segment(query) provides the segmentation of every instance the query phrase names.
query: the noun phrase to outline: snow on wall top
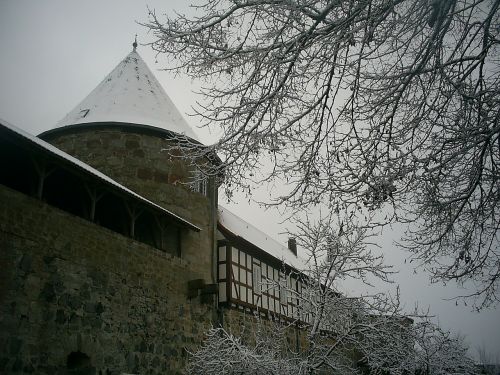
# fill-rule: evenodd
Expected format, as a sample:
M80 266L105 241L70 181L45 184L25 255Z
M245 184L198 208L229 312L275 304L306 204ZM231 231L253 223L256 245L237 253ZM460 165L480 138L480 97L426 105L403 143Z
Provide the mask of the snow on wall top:
M4 120L0 118L0 128L4 127L44 149L49 152L56 155L61 158L82 169L109 184L145 203L158 209L194 230L200 231L201 229L188 221L168 210L145 198L131 190L120 184L111 178L80 160L68 154L43 140L28 133Z
M218 220L221 225L232 233L243 238L275 258L283 262L299 271L305 271L305 261L299 257L295 256L288 248L275 240L249 223L245 221L230 211L226 208L219 205L218 210Z
M88 96L61 120L56 124L55 128L78 124L101 122L120 122L152 126L165 129L179 134L183 134L197 141L198 139L192 129L182 116L149 68L137 52L134 48Z

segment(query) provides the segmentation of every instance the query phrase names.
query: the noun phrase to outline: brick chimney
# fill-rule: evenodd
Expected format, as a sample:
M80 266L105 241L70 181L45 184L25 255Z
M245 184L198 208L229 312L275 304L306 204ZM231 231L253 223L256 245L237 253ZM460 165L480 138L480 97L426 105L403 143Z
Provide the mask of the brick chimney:
M296 239L292 237L291 236L288 240L288 248L296 257L297 255L297 246Z

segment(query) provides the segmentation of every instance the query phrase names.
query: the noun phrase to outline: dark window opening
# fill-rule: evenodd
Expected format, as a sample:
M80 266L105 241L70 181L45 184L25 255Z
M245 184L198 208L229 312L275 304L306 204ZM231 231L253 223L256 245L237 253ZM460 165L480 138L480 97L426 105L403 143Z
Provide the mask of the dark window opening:
M76 352L72 352L68 355L67 360L67 369L68 369L67 373L73 375L95 375L95 368L92 367L90 357L84 353L78 351Z
M161 242L161 233L153 215L147 212L143 212L136 220L134 230L134 238L139 241L162 250L163 248Z
M90 207L90 199L86 190L80 179L63 169L57 169L45 178L42 200L46 201L49 204L75 215L85 218L89 217L88 207Z
M36 193L39 179L30 155L23 152L19 152L19 148L9 142L5 142L1 138L0 155L0 183L15 190L19 191L25 194L32 196Z
M164 249L168 252L172 254L181 257L181 232L180 228L172 224L167 224L163 231L163 239Z
M95 222L100 225L111 230L130 237L130 219L124 203L119 197L110 194L106 194L97 202L95 216Z

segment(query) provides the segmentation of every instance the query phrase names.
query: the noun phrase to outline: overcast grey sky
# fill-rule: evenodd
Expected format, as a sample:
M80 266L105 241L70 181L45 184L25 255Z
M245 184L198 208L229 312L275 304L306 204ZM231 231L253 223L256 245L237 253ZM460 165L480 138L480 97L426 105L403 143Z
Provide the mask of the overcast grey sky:
M184 0L88 0L82 1L60 0L0 0L0 117L35 135L50 128L76 105L130 52L135 33L140 43L149 41L151 37L144 28L135 22L147 20L147 4L159 12L171 13L174 8L186 12L187 4ZM500 361L500 312L498 308L476 313L471 312L469 307L460 302L442 300L464 292L453 286L429 285L428 276L421 272L414 274L412 266L403 262L407 255L393 246L392 239L397 237L398 231L395 227L392 232L387 229L381 240L388 261L402 270L394 279L401 284L402 298L409 310L418 302L421 307L429 306L443 327L465 335L474 355L477 346L484 345L490 353ZM139 52L182 113L188 112L197 99L191 91L197 84L182 77L175 78L167 72L160 71L162 59L156 64L154 53L147 47L138 47ZM284 243L287 237L277 234L285 230L286 225L278 225L281 217L277 212L265 212L255 204L249 205L243 197L240 204L231 206L232 211L262 230ZM196 130L202 140L211 138L206 131ZM195 128L198 123L196 118L185 116L187 121Z

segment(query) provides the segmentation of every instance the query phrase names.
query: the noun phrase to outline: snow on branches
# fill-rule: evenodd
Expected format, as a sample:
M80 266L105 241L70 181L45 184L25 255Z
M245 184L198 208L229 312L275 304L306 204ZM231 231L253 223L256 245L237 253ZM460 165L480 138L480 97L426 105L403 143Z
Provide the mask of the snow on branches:
M365 373L376 374L473 374L475 368L462 341L433 324L425 314L414 313L411 317L404 315L399 304L399 294L393 297L382 293L353 296L340 293L337 282L349 278L368 281L367 274L386 281L391 269L384 266L381 257L375 256L367 249L369 234L364 230L346 225L335 226L331 214L327 219L311 222L301 221L299 226L301 245L309 255L309 267L293 277L301 280L302 288L296 289L293 284L270 280L262 287L279 288L280 296L285 292L296 307L296 314L285 316L266 314L257 308L253 311L235 310L237 314L246 314L247 318L238 321L239 332L232 332L231 323L209 330L205 342L198 349L191 353L188 372L194 374L319 374L326 373L359 374Z
M168 59L167 67L204 80L203 97L197 111L206 124L222 129L222 138L212 147L225 161L218 166L224 170L228 194L235 189L250 190L253 183L284 181L287 187L272 197L272 203L295 209L321 204L332 209L353 209L361 218L366 211L383 209L390 212L385 222L400 220L411 224L403 243L440 280L473 281L480 305L496 301L500 270L498 228L500 224L500 131L499 0L358 0L346 1L312 0L211 0L195 6L196 16L190 18L183 15L162 19L152 10L147 26L156 37L151 47Z

